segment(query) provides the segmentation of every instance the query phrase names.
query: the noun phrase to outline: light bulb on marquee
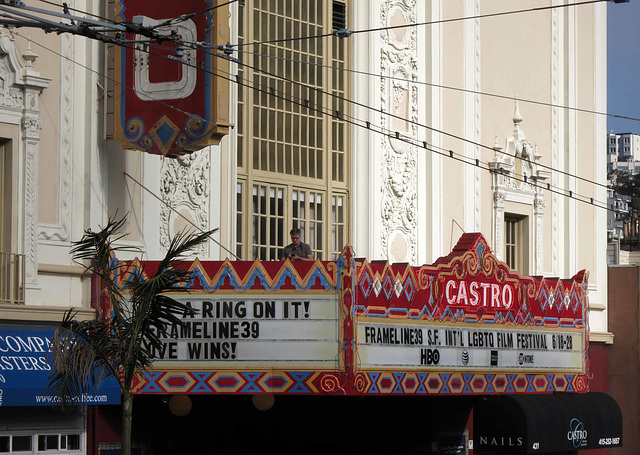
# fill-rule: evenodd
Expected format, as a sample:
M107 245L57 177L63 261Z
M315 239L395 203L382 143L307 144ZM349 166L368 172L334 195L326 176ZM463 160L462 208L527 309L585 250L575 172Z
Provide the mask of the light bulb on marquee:
M173 395L169 400L168 406L171 413L176 416L181 417L185 416L191 411L192 407L192 402L189 396L180 394L182 395Z
M255 408L261 411L266 411L272 408L275 402L275 396L271 394L261 394L257 395L252 395L252 402Z

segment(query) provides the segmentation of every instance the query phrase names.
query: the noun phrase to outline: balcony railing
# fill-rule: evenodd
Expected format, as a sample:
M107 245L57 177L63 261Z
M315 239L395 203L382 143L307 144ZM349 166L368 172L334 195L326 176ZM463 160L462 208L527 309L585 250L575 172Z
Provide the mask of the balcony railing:
M0 303L6 303L25 304L25 260L24 255L20 254L4 253L0 253Z
M640 239L637 237L626 237L620 240L620 249L626 251L639 251L640 249Z

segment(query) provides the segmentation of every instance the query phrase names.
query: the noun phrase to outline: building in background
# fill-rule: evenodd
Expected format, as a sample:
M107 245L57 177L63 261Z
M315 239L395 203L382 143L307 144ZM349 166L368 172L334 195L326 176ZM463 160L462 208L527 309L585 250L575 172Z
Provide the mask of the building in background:
M640 172L640 135L629 133L609 133L607 139L607 158L608 171L618 170L630 173L634 175Z
M316 258L332 260L350 243L358 256L414 265L429 264L450 253L462 233L481 232L498 258L523 275L571 277L583 268L589 271L590 348L594 390L606 390L607 346L614 341L607 322L607 203L605 158L597 146L607 138L605 118L588 112L606 112L606 5L602 3L454 21L448 19L489 15L512 9L503 2L387 0L365 2L316 0L305 2L247 0L243 2L214 2L219 31L228 33L233 61L206 73L230 81L226 101L228 118L219 122L230 134L217 137L218 144L173 159L126 149L110 135L116 105L112 88L115 52L102 42L77 36L3 30L0 41L3 81L0 105L2 250L20 263L16 289L2 305L1 321L17 325L56 321L70 305L91 314L90 283L70 257L71 242L81 237L83 230L104 225L109 216L128 214L126 244L141 248L145 258L159 258L173 235L185 228L219 229L211 242L195 252L201 260L276 260L292 227L300 227ZM74 6L90 15L115 18L114 2L88 1ZM155 140L175 140L173 126L167 121L148 134ZM191 72L189 65L178 63L168 80L149 76L150 87ZM149 16L156 21L170 19L149 2ZM3 265L3 280L15 282L15 274ZM530 0L529 7L548 6L546 1Z
M608 249L613 252L621 248L626 251L637 249L638 245L638 225L636 209L634 209L632 196L620 193L609 187L607 201L608 209L607 224L608 240L609 244ZM640 172L639 158L640 148L640 136L632 133L624 133L620 134L608 133L608 151L607 155L608 173L608 185L619 183L621 177L628 177L633 182ZM609 258L611 264L618 264L615 254Z

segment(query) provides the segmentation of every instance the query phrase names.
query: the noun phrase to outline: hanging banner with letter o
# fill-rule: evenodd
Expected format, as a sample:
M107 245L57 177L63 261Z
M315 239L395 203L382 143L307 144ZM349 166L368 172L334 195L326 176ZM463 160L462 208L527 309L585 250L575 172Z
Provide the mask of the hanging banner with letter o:
M183 41L181 46L170 40L158 42L141 34L125 33L126 40L134 43L115 47L114 75L113 138L120 140L124 149L135 149L165 156L176 156L195 151L209 145L217 144L229 130L228 79L228 61L216 55L220 52L210 45L224 45L229 41L228 7L216 7L217 0L189 0L163 3L162 8L150 0L120 0L116 5L116 22L140 24L161 35L178 37Z

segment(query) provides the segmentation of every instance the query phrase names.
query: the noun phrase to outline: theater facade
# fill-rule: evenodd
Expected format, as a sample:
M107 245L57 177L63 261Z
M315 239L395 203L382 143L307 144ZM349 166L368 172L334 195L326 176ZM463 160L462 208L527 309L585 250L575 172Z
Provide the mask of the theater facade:
M197 310L195 316L185 315L182 326L171 327L152 369L140 375L135 385L134 441L140 453L223 453L231 450L250 453L341 450L374 453L384 452L449 454L516 453L569 453L589 449L606 449L623 445L621 415L617 403L607 394L590 391L587 271L582 271L569 279L520 276L496 258L482 234L464 234L450 254L432 264L419 267L358 258L348 246L338 261L295 262L285 261L188 262L193 278L172 296ZM105 453L117 446L117 410L104 406L92 410L96 451ZM129 274L150 273L158 263L134 261L121 263L119 280L126 280ZM102 315L110 314L104 302L96 301Z

